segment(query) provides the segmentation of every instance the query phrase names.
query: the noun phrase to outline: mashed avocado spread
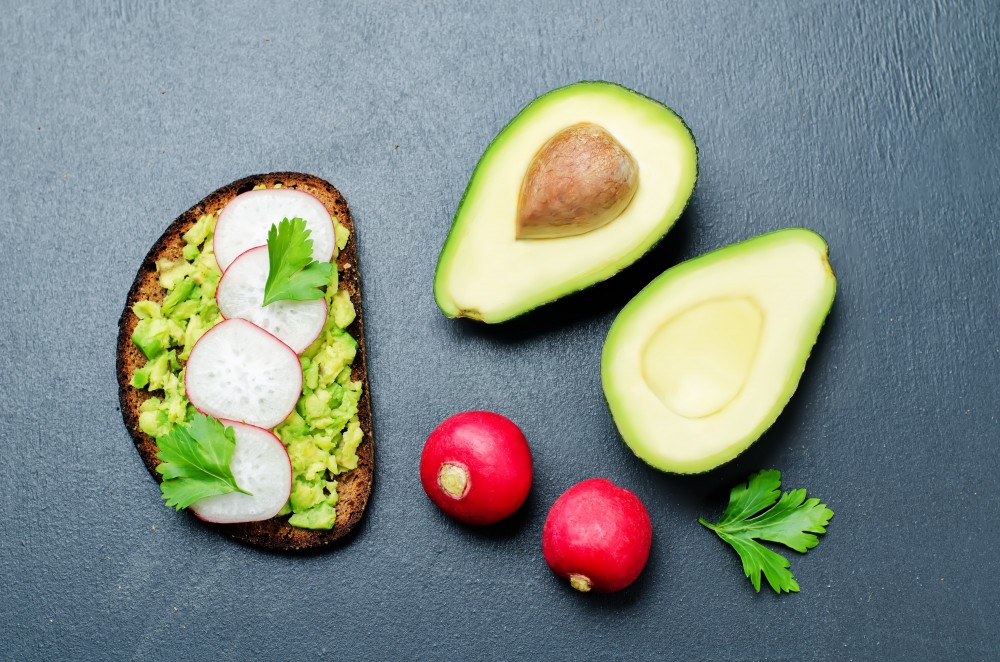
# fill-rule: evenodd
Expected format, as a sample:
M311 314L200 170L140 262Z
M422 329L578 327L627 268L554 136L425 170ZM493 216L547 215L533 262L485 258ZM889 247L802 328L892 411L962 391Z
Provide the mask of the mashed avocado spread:
M325 328L315 342L299 357L303 372L303 391L293 412L272 431L285 445L292 463L293 483L290 498L280 515L291 514L290 525L313 529L331 529L336 519L337 491L336 476L357 467L357 449L363 437L357 412L362 390L361 381L351 380L351 365L357 352L357 341L345 330L357 315L347 292L338 286L338 271L334 271L326 295L329 312ZM161 304L151 300L138 300L132 308L139 320L131 339L147 358L146 364L133 373L131 385L155 394L143 403L138 423L143 432L155 438L166 435L173 427L190 421L196 411L187 399L184 386L184 364L198 338L223 319L215 302L215 291L221 276L213 251L214 214L202 215L184 235L183 260L157 260L156 265L160 285L167 291ZM337 252L347 244L349 231L335 220Z

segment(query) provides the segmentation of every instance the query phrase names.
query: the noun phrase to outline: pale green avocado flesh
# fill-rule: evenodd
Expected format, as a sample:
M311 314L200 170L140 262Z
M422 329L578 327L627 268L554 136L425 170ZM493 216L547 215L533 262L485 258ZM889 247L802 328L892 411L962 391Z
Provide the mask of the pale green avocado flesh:
M285 445L292 465L293 483L289 501L279 515L289 515L288 524L301 528L331 529L336 521L337 476L358 466L357 449L363 438L357 409L362 392L362 382L351 379L351 368L359 344L345 329L355 320L356 312L346 290L339 288L338 275L335 270L325 296L330 311L323 332L299 358L303 372L303 391L293 412L272 431ZM181 261L157 260L158 284L166 291L162 303L150 300L137 300L132 309L139 319L131 340L142 350L148 361L132 375L131 385L154 394L143 402L139 419L140 430L155 438L166 435L174 426L189 423L195 412L184 390L184 364L198 338L223 319L215 302L215 291L221 276L213 251L215 215L205 214L184 234L185 246ZM348 229L335 221L337 249L342 251L349 237Z
M766 234L715 251L671 268L652 282L624 307L611 327L602 353L602 380L607 402L620 433L635 454L655 468L676 473L702 473L736 457L753 443L774 422L794 392L834 298L836 283L824 239L810 230L794 228Z
M490 323L504 321L568 294L607 279L642 256L671 228L688 203L697 179L697 149L692 135L680 117L665 105L616 84L605 82L581 82L551 91L534 100L511 121L489 145L475 169L457 211L437 265L434 288L438 305L448 317L465 317ZM604 129L632 156L638 169L638 187L623 211L607 224L582 234L544 239L516 239L517 214L522 181L534 157L549 140L565 128L580 124L593 124Z

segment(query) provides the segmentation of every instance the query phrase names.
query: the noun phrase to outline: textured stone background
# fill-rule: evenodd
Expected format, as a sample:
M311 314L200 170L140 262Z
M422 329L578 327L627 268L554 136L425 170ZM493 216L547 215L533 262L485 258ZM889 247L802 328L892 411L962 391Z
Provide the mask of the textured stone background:
M1000 388L997 80L1000 13L993 2L579 2L319 3L3 2L0 8L0 170L7 184L0 206L0 658L271 659L677 658L984 659L998 654L998 395ZM238 177L281 169L303 170L327 178L346 195L359 227L378 456L377 484L367 518L351 544L318 555L290 558L240 546L163 506L119 419L113 365L116 322L134 271L167 223L206 193ZM473 165L491 138L529 99L580 78L615 80L673 106L691 126L700 146L701 175L691 208L657 251L610 282L499 329L444 319L433 304L434 263ZM603 401L598 374L600 345L617 310L654 275L679 261L764 231L794 225L810 226L827 237L840 284L838 299L797 394L773 430L740 459L706 476L678 478L646 468L621 444ZM506 525L474 531L444 519L424 498L415 472L422 441L443 416L469 408L497 409L523 426L536 456L536 482L527 507ZM653 513L655 539L651 562L638 584L616 596L578 596L551 576L540 554L540 530L548 504L571 483L599 474L635 490ZM780 468L789 487L806 486L838 513L818 550L792 560L801 595L754 594L733 552L694 521L721 512L731 483L762 467Z

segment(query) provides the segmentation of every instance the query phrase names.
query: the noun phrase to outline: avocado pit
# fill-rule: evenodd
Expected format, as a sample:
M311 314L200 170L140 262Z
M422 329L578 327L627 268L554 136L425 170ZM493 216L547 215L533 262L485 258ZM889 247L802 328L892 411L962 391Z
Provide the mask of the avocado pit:
M516 238L521 239L556 238L584 234L610 223L626 209L638 189L638 166L632 155L605 129L593 123L579 123L560 131L547 141L533 158L523 178L518 205Z

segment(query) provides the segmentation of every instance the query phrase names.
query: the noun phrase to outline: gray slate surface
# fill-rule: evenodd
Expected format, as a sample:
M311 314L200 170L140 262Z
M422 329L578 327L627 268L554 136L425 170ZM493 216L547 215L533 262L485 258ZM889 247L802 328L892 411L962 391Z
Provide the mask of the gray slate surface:
M648 2L332 3L21 3L5 0L0 8L0 170L8 186L0 201L0 657L14 660L106 658L571 659L995 659L998 654L998 394L1000 387L998 184L998 9L993 2L681 3ZM349 546L294 559L242 547L165 508L119 420L113 365L116 320L140 259L170 220L214 188L247 174L284 169L307 171L331 180L346 195L359 227L378 452L377 485L366 521ZM431 274L453 212L478 156L502 125L536 94L579 79L612 79L670 104L688 121L700 143L701 175L692 206L658 251L609 283L499 329L444 319L433 304ZM614 314L663 268L736 240L792 224L812 227L828 238L841 289L799 392L776 426L746 455L705 477L677 478L647 469L621 444L603 402L598 373L600 347ZM474 531L442 518L420 491L416 467L425 435L446 415L471 407L501 411L523 426L535 453L536 481L528 504L512 522ZM597 474L635 490L653 513L655 540L650 564L637 585L616 596L577 596L548 572L539 549L545 509L567 486ZM791 560L803 592L788 597L753 593L732 552L694 521L721 512L731 483L772 465L831 505L838 514L818 550Z

